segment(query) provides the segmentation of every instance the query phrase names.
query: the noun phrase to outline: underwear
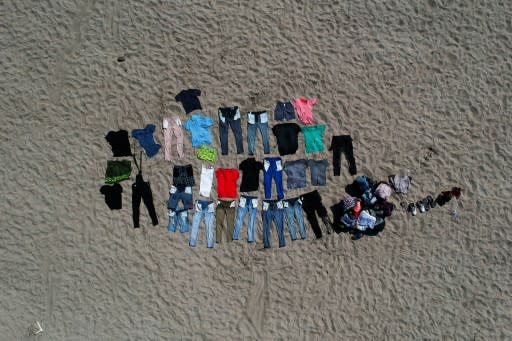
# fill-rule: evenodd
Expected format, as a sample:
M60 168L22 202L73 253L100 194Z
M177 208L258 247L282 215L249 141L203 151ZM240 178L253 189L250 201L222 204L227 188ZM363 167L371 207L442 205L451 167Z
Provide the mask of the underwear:
M216 159L217 155L217 151L215 147L213 147L206 145L201 145L198 149L196 153L196 156L201 160L209 161L214 162Z

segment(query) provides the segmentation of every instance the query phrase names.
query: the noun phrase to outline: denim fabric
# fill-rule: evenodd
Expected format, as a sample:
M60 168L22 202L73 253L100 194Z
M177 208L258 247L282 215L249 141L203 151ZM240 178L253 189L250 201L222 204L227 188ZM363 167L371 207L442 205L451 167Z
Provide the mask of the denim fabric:
M212 144L212 139L211 134L209 128L214 123L211 117L200 114L193 114L189 120L184 123L183 127L189 131L191 135L192 147L196 148L203 144Z
M172 210L176 210L180 201L182 201L184 209L191 209L193 206L192 187L188 186L183 189L184 190L180 190L175 186L171 186L169 193L169 197L168 201L167 208Z
M274 118L279 121L295 119L295 112L292 103L289 101L284 102L278 101L277 100L276 105L274 112Z
M273 220L276 227L277 232L279 241L279 247L285 247L284 226L284 215L283 202L279 200L264 200L263 203L262 215L263 227L263 238L264 248L271 248L271 225Z
M240 112L238 106L232 107L226 107L218 109L219 122L219 136L221 145L221 149L222 155L228 155L228 129L230 128L234 132L237 154L240 154L244 152L243 147L242 135L241 120Z
M279 157L268 157L264 159L264 181L265 199L270 199L272 195L272 180L273 178L276 184L277 196L278 199L282 199L284 196L283 191L282 176L283 168L282 163L282 159Z
M247 232L247 242L255 242L255 227L256 215L258 207L258 198L253 196L248 196L242 195L240 198L236 217L233 235L233 240L238 240L243 223L246 215L249 214L249 218Z
M340 221L344 226L348 228L352 228L355 227L356 223L356 220L352 213L345 213L342 217Z
M269 140L268 125L268 114L264 111L258 112L248 112L247 140L248 144L248 155L254 155L254 148L256 136L256 130L259 128L262 139L264 151L264 154L269 154L270 152Z
M295 219L296 219L299 230L301 236L301 240L307 238L304 222L302 207L302 200L299 197L283 200L284 209L286 214L286 218L290 235L292 240L297 240L296 232Z
M192 222L192 227L189 242L189 246L195 247L197 242L197 237L200 223L203 219L205 222L207 246L207 248L214 248L214 220L215 209L213 201L196 200L195 205L195 211Z
M175 232L177 227L179 227L181 233L184 233L189 231L188 209L178 209L174 211L172 210L169 211L169 215L168 232Z
M359 216L357 222L357 229L363 231L365 231L367 228L372 229L374 228L376 221L376 217L372 216L367 210L363 210Z

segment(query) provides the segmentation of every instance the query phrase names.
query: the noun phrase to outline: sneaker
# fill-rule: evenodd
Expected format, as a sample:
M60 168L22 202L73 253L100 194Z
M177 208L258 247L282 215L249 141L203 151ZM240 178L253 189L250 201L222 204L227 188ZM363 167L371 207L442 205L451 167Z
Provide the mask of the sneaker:
M357 231L352 237L351 239L355 241L358 240L363 237L363 233L361 231Z
M425 213L426 210L424 205L422 201L421 200L416 203L416 207L418 208L421 213Z
M416 216L417 212L416 207L414 203L410 203L407 208L407 211L411 213L412 216Z

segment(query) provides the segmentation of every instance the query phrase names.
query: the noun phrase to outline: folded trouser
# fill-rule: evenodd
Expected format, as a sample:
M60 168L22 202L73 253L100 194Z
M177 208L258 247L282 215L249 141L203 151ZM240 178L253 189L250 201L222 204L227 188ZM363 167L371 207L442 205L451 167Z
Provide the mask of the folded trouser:
M263 203L262 215L263 225L263 238L264 248L271 248L271 226L273 221L275 224L278 236L279 243L279 247L284 247L285 245L284 229L283 212L283 202L280 200L264 200Z
M247 242L255 242L255 227L256 215L258 207L258 198L253 196L248 196L242 195L239 200L238 208L236 216L236 220L234 228L233 236L233 240L238 240L240 232L242 226L246 215L248 214L249 218L247 232Z
M178 209L174 211L173 210L169 210L169 215L168 232L175 232L178 226L180 230L180 232L184 233L189 231L188 210L189 209Z
M171 210L176 210L180 201L182 201L183 207L185 209L192 209L193 207L192 187L188 186L180 189L173 185L169 191L169 196L167 208Z
M207 247L212 249L214 246L214 231L213 226L215 217L214 216L215 212L214 203L211 201L200 200L196 200L194 207L195 210L192 222L192 227L189 242L189 246L196 247L197 239L199 228L201 221L204 221L206 233Z
M235 220L235 207L236 203L235 200L220 200L217 202L216 213L216 242L221 244L222 240L222 235L225 230L226 234L227 241L232 241L233 237L233 228Z
M303 216L302 203L301 199L299 197L283 200L283 204L289 231L292 241L297 239L296 233L296 229L295 220L298 226L301 237L301 239L305 239L307 237L304 222Z

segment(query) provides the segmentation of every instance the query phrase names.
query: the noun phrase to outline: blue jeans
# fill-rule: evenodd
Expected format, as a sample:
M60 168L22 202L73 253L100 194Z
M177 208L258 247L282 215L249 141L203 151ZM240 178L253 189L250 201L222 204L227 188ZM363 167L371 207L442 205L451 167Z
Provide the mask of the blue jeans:
M176 232L176 228L179 227L181 233L184 233L189 231L188 211L188 209L178 209L174 211L172 210L169 211L169 215L168 232Z
M185 187L180 190L176 186L172 185L169 191L169 197L168 201L167 208L171 210L176 210L178 205L181 200L183 204L183 208L187 209L191 209L193 206L192 187L190 186Z
M282 176L283 170L282 159L279 157L265 157L264 160L264 183L265 199L270 199L272 195L272 180L273 178L276 184L277 196L278 199L282 199L284 196L283 191Z
M262 217L263 223L263 238L264 248L271 248L270 238L271 240L271 226L273 220L278 234L279 247L285 247L284 226L283 202L274 200L264 200L263 203Z
M256 130L259 129L261 134L263 145L264 150L264 154L269 154L270 152L269 140L268 129L268 114L264 110L259 112L248 112L247 140L248 142L248 154L252 156L254 155L254 148L256 136Z
M302 200L298 197L296 198L288 199L283 201L284 208L289 231L292 240L297 240L296 232L295 219L296 219L300 234L302 239L306 239L307 236L305 228L302 207Z
M255 242L255 223L258 204L258 198L253 196L249 196L241 195L239 202L235 223L234 231L233 236L233 240L238 240L239 236L246 214L249 214L249 219L247 231L247 242Z
M196 247L197 237L200 223L204 218L206 230L207 248L214 248L214 213L215 215L214 203L211 201L200 200L196 200L195 205L195 212L193 217L191 235L190 233L189 246Z

